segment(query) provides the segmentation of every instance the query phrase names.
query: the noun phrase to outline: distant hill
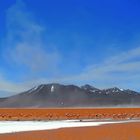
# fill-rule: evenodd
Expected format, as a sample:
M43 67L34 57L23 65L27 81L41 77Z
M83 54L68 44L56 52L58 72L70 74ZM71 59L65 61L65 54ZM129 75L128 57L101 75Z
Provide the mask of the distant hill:
M27 91L10 97L4 98L0 98L0 108L27 108L25 107L34 108L42 108L49 107L47 108L54 107L89 107L115 107L140 106L140 93L127 89L128 90L116 88L118 87L106 89L101 90L90 85L85 85L80 87L73 85L63 85L55 83L50 83L52 84L45 84L37 86Z

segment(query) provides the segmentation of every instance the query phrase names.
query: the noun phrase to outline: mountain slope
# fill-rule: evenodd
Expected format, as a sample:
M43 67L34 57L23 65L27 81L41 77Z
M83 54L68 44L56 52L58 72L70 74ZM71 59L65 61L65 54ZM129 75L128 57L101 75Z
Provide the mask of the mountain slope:
M137 92L130 90L123 90L116 87L102 90L96 88L89 85L85 85L81 87L80 87L73 85L63 85L55 83L51 83L53 84L40 85L33 88L27 91L10 97L4 98L0 98L0 106L1 108L5 107L9 108L13 107L18 108L29 107L34 108L34 107L38 108L45 107L105 107L134 106L140 106L140 94Z

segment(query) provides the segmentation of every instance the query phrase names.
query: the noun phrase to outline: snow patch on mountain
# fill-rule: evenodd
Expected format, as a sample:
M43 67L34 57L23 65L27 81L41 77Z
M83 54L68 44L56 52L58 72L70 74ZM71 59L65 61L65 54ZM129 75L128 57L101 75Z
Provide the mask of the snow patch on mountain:
M54 85L52 85L51 88L51 92L54 92Z
M35 86L35 87L29 90L28 92L30 93L37 90L39 86Z

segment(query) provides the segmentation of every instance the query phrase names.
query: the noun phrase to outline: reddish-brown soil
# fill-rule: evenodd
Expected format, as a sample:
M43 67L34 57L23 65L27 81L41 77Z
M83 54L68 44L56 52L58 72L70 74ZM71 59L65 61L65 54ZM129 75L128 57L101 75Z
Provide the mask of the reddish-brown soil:
M74 119L109 119L107 118L114 119L125 119L130 118L128 119L136 118L140 118L140 108L101 108L103 109L95 108L86 108L72 109L68 108L66 109L0 109L0 120L49 120Z
M9 134L1 134L0 136L0 140L140 140L140 123L126 123L122 124L109 124L101 126L91 127L72 128L59 129L53 130L40 131L28 132L15 133Z

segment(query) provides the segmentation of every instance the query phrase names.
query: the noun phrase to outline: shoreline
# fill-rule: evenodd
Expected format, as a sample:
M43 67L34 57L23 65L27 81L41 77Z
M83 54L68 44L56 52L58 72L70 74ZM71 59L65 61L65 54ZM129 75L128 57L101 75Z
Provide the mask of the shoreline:
M33 131L26 132L22 132L6 134L0 134L0 139L9 140L26 140L24 139L31 140L67 140L65 139L72 140L87 140L85 139L92 140L131 140L131 139L138 140L140 139L140 132L139 134L140 126L140 122L127 122L129 123L111 124L107 124L99 126L82 127L72 128L63 128L51 130Z
M25 132L32 131L51 130L73 128L91 127L101 126L106 125L108 125L113 124L111 125L118 124L135 123L140 123L140 120L116 120L118 121L110 120L105 120L101 121L91 120L81 120L83 121L77 120L68 120L56 121L52 120L54 121L0 121L0 134L4 134L13 133Z

